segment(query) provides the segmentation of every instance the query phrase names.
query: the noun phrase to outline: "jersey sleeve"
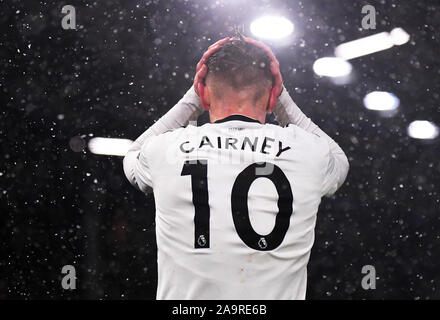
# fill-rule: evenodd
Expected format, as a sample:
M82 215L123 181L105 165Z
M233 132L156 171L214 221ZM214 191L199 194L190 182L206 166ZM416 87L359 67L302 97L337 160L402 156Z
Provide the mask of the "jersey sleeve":
M132 151L127 154L124 159L124 172L126 176L132 185L144 193L148 193L152 192L152 181L151 177L150 168L145 151L147 149L150 139L145 141L141 149L141 150Z
M328 143L328 140L323 142L328 145L326 147L325 157L326 169L325 167L322 188L322 196L332 196L339 188L345 180L348 172L349 167L349 163L347 158L344 152L335 152Z
M180 101L164 115L153 125L135 140L123 160L123 167L125 175L131 184L138 189L144 192L151 192L152 183L147 158L143 150L146 150L150 140L159 135L171 130L177 129L186 125L191 121L196 120L203 110L199 97L192 86Z
M348 160L344 152L338 144L306 116L294 102L284 87L283 91L277 101L274 112L280 124L284 126L289 124L293 124L308 132L316 135L325 142L323 144L326 150L326 162L325 174L323 178L322 193L323 196L332 196L336 191L344 182L348 172L349 168Z
M148 140L142 148L137 158L135 169L135 180L137 181L139 189L143 192L146 193L152 192L153 185L151 175L151 168L148 162Z

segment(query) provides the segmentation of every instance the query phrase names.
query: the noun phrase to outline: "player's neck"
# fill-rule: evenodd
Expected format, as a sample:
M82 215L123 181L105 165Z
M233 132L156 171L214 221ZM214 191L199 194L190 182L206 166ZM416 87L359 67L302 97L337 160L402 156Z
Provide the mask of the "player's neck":
M211 108L209 113L210 115L210 122L213 123L217 121L225 118L232 115L241 115L257 120L263 124L265 123L266 113L261 110L257 108L253 107L247 107L243 108L243 107L238 108L222 107L220 108Z

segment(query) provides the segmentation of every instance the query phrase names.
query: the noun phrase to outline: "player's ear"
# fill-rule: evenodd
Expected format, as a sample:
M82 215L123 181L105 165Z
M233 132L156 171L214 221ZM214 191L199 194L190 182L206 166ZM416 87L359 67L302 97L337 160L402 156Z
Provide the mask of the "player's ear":
M202 105L205 110L209 110L210 108L210 91L208 87L204 84L200 82L198 85L198 91Z
M276 100L275 95L277 93L273 92L276 91L271 87L267 90L269 90L269 93L267 97L267 106L266 110L268 114L272 113L275 105Z

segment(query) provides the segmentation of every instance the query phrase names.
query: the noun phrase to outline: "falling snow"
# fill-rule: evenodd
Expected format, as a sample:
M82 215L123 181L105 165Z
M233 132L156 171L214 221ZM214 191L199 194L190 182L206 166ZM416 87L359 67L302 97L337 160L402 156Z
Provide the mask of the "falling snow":
M440 124L440 70L438 62L440 7L422 2L373 1L379 11L377 30L361 30L361 6L351 1L255 1L246 5L244 0L228 1L157 0L80 2L77 6L77 30L61 29L61 3L57 1L3 1L0 16L0 89L2 98L0 136L2 148L0 167L1 236L2 242L0 298L155 299L157 275L154 224L154 197L135 192L124 177L121 158L93 155L86 148L91 136L134 139L178 101L191 85L197 61L208 46L218 39L233 34L233 28L275 9L294 22L296 30L287 40L268 42L279 59L285 85L303 111L340 144L350 160L350 172L345 184L332 199L323 199L317 221L316 238L309 265L308 299L385 299L389 298L440 299L440 151L438 141L422 142L408 137L406 129L410 121L424 119ZM334 48L342 42L393 29L401 26L412 36L409 43L386 51L352 60L353 73L349 83L338 84L314 74L312 67L317 58L333 55ZM363 107L362 101L366 93L380 90L389 91L400 97L401 105L397 114L385 117ZM72 292L61 289L61 267L68 264L77 266L78 289ZM362 265L375 265L378 289L366 291L360 286ZM200 124L207 121L207 114L199 119Z

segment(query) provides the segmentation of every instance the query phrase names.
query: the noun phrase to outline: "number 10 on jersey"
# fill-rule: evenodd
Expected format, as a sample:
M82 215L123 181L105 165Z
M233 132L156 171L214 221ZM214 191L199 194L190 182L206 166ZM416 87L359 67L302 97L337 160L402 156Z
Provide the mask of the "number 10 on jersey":
M277 166L273 164L265 162L251 164L239 173L234 182L231 194L231 210L235 228L240 238L248 247L261 251L268 251L277 248L282 242L288 230L293 209L293 197L291 187L289 182L283 171ZM195 160L185 161L181 174L181 176L191 175L192 196L192 200L195 210L194 223L195 229L194 248L210 248L210 213L207 172L208 174L208 160ZM253 228L250 221L248 205L248 196L249 190L253 182L259 178L268 178L274 185L278 193L278 212L275 219L275 226L269 234L265 235L258 234ZM256 175L258 168L261 168L269 166L274 166L270 174L262 175Z

